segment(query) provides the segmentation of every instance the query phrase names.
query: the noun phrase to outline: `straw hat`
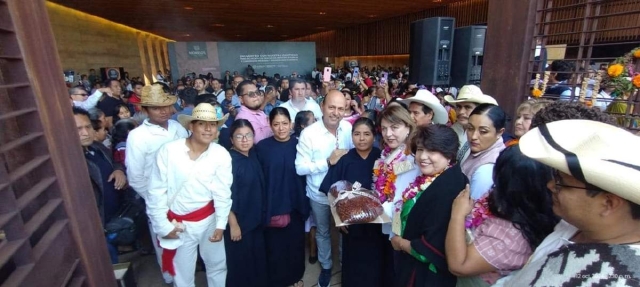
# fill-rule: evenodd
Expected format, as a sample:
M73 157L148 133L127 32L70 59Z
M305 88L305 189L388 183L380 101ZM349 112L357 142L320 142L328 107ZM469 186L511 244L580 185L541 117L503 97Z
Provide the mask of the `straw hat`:
M562 120L537 127L523 135L519 142L521 151L527 156L544 164L570 175L583 182L619 196L640 205L640 153L635 152L631 149L640 145L640 138L620 128L600 122L585 120Z
M177 97L164 92L163 86L160 84L151 84L153 85L143 87L140 98L141 98L139 105L144 106L161 107L170 106L176 103Z
M464 85L458 93L457 99L447 94L444 98L447 102L454 104L460 102L472 102L478 104L485 104L483 103L498 105L497 101L492 97L488 95L483 94L480 88L474 85Z
M189 124L193 121L197 120L211 122L215 122L219 125L227 120L229 114L222 116L220 119L214 106L208 103L201 103L196 106L193 110L191 115L178 115L178 120L181 125L187 129L188 129Z
M434 115L432 121L436 124L447 124L448 120L448 114L445 108L440 102L437 97L427 90L423 89L417 92L415 96L402 100L402 102L408 105L413 102L425 105L426 106L433 110Z

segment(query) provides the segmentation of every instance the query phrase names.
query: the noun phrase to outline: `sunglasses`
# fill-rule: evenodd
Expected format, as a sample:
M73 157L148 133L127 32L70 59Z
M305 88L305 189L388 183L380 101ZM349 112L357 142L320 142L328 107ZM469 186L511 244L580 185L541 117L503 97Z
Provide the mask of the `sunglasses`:
M251 98L256 98L254 97L262 96L259 91L253 91L255 92L250 92L246 94L240 95L243 96L247 96Z

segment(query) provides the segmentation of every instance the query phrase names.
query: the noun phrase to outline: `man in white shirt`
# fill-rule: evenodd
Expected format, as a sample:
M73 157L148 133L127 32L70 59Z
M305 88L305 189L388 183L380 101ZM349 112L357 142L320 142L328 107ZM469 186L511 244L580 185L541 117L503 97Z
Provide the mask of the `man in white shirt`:
M485 103L498 105L497 101L492 96L484 95L480 88L474 85L465 85L460 90L457 98L453 98L452 96L448 95L444 97L445 100L456 107L456 112L457 116L456 123L450 127L457 133L460 143L460 149L457 156L457 162L461 163L470 155L470 150L466 133L467 126L469 122L469 116L476 106Z
M103 94L111 90L108 88L101 88L97 90L90 96L85 89L81 86L77 86L69 89L69 96L72 100L74 106L81 108L85 110L89 110L96 107L99 101Z
M225 98L225 92L223 88L222 90L222 85L221 80L214 78L210 80L211 84L212 89L213 87L213 92L212 94L216 95L216 100L217 98L218 103L222 103L222 102Z
M130 132L127 141L127 146L125 152L125 164L127 168L127 176L129 179L129 184L146 202L148 191L148 185L152 167L154 165L156 153L161 146L168 142L182 138L186 138L188 135L187 131L176 121L170 120L173 110L173 104L177 101L177 97L168 94L164 92L162 85L156 84L150 86L146 86L142 89L140 105L149 117L139 126ZM161 261L162 250L158 246L157 240L152 240L156 253L159 264ZM166 283L170 283L173 281L171 277L167 272L163 274ZM154 233L150 225L151 234Z
M228 152L214 141L218 136L218 126L223 124L227 117L218 118L216 108L205 102L195 107L192 115L182 115L178 117L180 124L192 131L188 139L179 139L163 145L158 151L155 163L152 167L147 198L147 212L163 249L162 270L174 276L174 287L194 286L195 275L195 267L199 250L205 264L208 286L225 286L227 269L223 233L226 227L232 202L231 193L232 176L231 171L231 158Z
M305 175L307 183L306 193L309 198L313 216L317 226L316 239L318 247L318 259L322 268L319 278L318 286L323 287L330 286L332 262L331 256L330 219L331 214L327 196L319 191L319 187L325 176L330 166L335 164L350 149L354 146L351 137L352 126L347 122L342 120L345 111L346 101L342 93L336 90L331 90L323 102L322 110L323 114L322 120L315 123L304 129L300 137L297 147L297 153L295 164L298 175Z
M317 121L321 120L323 113L319 105L313 99L309 99L305 96L306 90L306 84L304 80L295 79L291 79L289 86L290 95L290 99L286 102L280 106L287 109L292 119L296 119L295 118L298 112L306 110L312 111Z

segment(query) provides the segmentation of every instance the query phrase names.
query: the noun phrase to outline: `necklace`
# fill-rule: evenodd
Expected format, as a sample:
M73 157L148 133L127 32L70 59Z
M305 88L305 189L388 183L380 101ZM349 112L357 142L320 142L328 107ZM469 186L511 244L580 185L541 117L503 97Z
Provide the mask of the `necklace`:
M402 144L393 151L400 149L400 151L387 165L385 162L392 152L391 148L388 147L384 149L378 162L376 167L374 167L373 174L373 187L378 193L380 202L390 202L394 199L396 188L395 183L397 176L394 171L394 165L397 161L406 156L404 151L405 147Z
M475 202L472 210L465 221L465 227L469 229L474 229L481 225L486 219L492 216L491 211L490 213L488 202L488 198L489 192Z
M419 192L426 190L433 181L441 174L451 166L449 166L442 171L433 175L421 175L416 178L403 192L402 196L402 200L398 200L395 204L396 211L400 211L404 203L411 200L417 196Z

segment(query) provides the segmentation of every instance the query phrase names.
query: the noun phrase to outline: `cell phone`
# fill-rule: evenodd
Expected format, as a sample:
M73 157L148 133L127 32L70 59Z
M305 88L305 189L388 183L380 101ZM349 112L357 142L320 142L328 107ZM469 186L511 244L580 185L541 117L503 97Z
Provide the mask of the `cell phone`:
M353 76L352 74L352 79L354 82L359 80L360 70L359 72L359 67L354 67Z
M324 82L328 82L331 81L331 76L332 68L330 67L325 67L324 70L323 76L323 80Z
M388 74L387 72L383 72L380 80L380 85L384 85L387 84L388 80Z

